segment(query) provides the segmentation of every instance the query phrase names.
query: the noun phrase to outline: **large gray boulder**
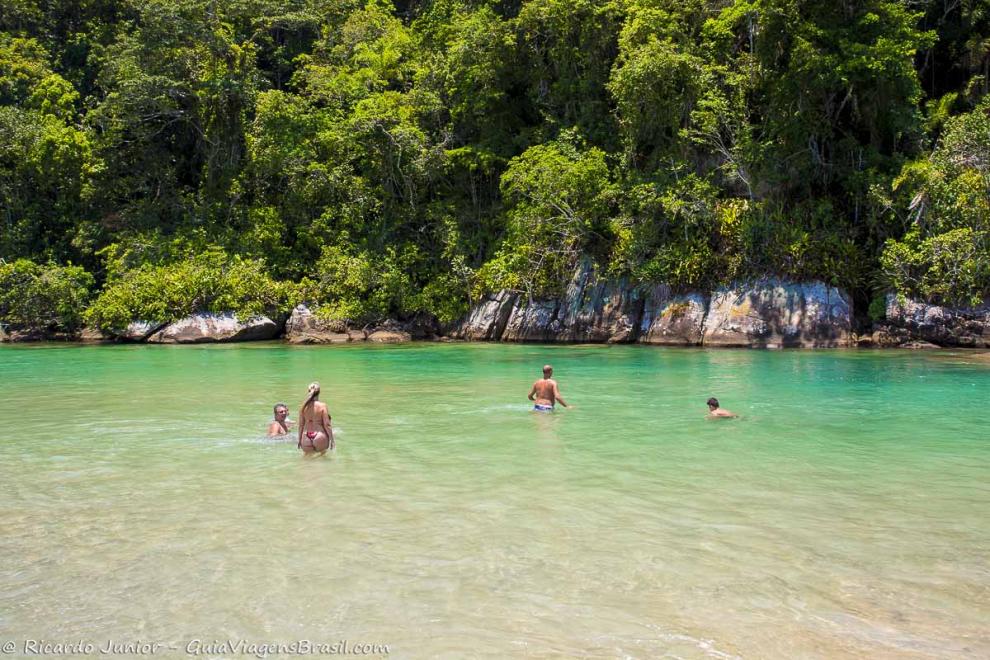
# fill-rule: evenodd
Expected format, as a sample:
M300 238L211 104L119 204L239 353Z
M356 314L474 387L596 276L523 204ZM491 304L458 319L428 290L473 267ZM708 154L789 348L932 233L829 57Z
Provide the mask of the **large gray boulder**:
M412 340L412 336L408 329L408 326L393 319L387 319L367 332L367 341L374 343L392 344L397 343L404 343Z
M886 298L886 326L881 331L905 341L920 340L943 346L950 346L983 348L990 347L990 300L979 306L962 308L938 306L900 297L894 294L888 294Z
M795 283L778 279L767 279L720 288L713 293L705 321L703 344L707 346L780 347L829 347L849 345L852 323L852 303L848 295L838 289L819 282Z
M260 316L241 321L233 313L228 312L220 314L206 313L197 313L170 324L148 337L148 343L179 344L249 341L273 339L279 334L280 328L276 322L265 316Z
M85 326L78 334L78 341L85 343L99 343L109 341L113 338L112 337L98 328L90 326Z
M403 343L411 341L412 337L410 333L403 330L393 329L377 329L367 335L367 341L374 343L382 343L386 344Z
M366 334L360 330L350 330L342 323L323 320L315 315L305 304L299 304L293 310L285 325L285 338L288 342L296 344L335 344L366 340Z
M471 309L467 317L448 332L448 336L457 339L497 341L501 338L519 296L518 294L507 290L502 290L496 293L489 294Z
M141 342L146 340L152 335L165 327L166 323L141 320L136 320L130 322L126 327L120 330L115 330L111 334L120 340L131 342Z
M703 340L704 323L708 307L707 297L697 293L674 295L667 285L656 285L647 294L639 331L639 343L666 345L700 345Z

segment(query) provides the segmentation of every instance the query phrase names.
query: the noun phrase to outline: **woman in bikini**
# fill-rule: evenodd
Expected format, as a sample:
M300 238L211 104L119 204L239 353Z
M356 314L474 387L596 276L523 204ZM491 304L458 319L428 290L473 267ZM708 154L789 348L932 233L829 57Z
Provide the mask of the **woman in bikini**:
M319 401L320 385L317 381L308 386L308 394L301 408L298 421L299 433L297 446L302 449L305 455L324 454L329 449L334 449L335 445L330 417L325 403Z

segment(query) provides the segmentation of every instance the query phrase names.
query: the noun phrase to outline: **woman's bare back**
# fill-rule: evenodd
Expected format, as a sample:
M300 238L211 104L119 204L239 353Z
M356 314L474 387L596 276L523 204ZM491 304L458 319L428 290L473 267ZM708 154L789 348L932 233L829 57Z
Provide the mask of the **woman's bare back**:
M330 417L325 403L315 400L312 405L305 408L301 411L299 420L300 430L300 447L306 454L323 453L330 449L335 449L335 444Z

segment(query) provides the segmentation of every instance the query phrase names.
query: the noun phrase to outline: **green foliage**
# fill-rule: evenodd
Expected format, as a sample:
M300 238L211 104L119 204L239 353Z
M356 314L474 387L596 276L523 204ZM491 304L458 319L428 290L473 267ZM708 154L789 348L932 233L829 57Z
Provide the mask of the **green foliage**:
M901 294L916 296L934 303L956 305L979 305L990 291L990 258L988 254L988 240L990 236L985 232L975 232L969 228L959 228L922 239L917 231L910 233L901 241L889 241L881 257L881 264L891 285Z
M532 295L551 293L567 281L583 252L602 247L601 242L607 239L609 213L612 205L613 189L604 153L597 148L584 149L576 138L570 136L556 142L532 147L511 162L502 178L501 189L508 205L508 233L497 258L498 265L485 270L489 285L523 289Z
M562 129L575 126L585 135L606 147L614 147L615 126L606 89L611 67L617 53L617 42L624 2L620 0L530 0L523 3L516 21L521 54L525 55L521 65L528 73L526 78L528 102L542 116L545 128L542 132L545 137L552 138Z
M868 316L872 322L877 322L886 318L886 297L883 295L876 295L870 301L868 309Z
M87 217L90 213L94 176L101 164L94 154L88 135L53 115L11 107L0 107L0 205L2 209L0 220L0 255L45 258L66 258L78 254L72 242L76 222Z
M990 220L988 89L990 81L990 12L986 3L885 0L834 3L794 0L444 0L400 4L381 0L12 0L0 13L0 257L83 265L105 290L93 314L111 326L132 314L160 320L198 308L279 309L291 295L262 296L263 283L300 282L326 316L353 323L426 314L452 321L482 292L503 286L539 295L560 291L581 259L591 257L613 274L685 287L707 287L743 276L776 275L842 284L864 300L882 282L904 294L968 302L988 292L984 274Z
M713 84L712 72L702 57L695 54L690 32L696 27L694 3L672 2L666 8L630 3L629 12L619 38L619 53L611 72L611 78L607 86L615 100L628 158L638 167L646 169L656 165L659 157L684 156L683 132L690 126L693 113L705 91Z
M799 185L810 185L812 190L827 190L863 167L886 167L888 156L898 149L910 149L910 142L921 133L921 116L917 106L922 92L913 66L916 52L932 43L933 35L916 28L920 16L911 12L901 1L875 0L850 5L826 3L806 6L792 0L764 0L755 4L761 25L754 42L753 62L764 73L757 89L769 101L766 137L774 141L775 159L768 162L777 175Z
M5 33L0 33L0 104L24 103L31 95L33 89L45 78L52 74L47 62L47 53L38 41L34 39L17 38Z
M410 255L400 255L390 252L380 257L374 257L366 252L352 253L335 246L327 246L316 266L317 274L313 294L319 306L318 314L324 318L348 324L364 324L394 314L402 314L407 311L407 300L412 293L409 279L401 265Z
M265 273L263 262L228 255L220 248L210 248L188 258L163 264L148 263L117 273L85 313L86 321L104 330L120 330L133 320L164 322L174 321L196 312L233 312L242 319L264 314L273 315L288 312L297 294L294 286L274 281ZM119 264L126 263L128 255L118 252L111 257Z
M414 294L409 307L416 312L423 313L436 317L443 324L454 322L464 316L469 311L469 278L455 268L450 272L439 273L422 287L420 291Z
M84 310L94 283L93 277L79 266L61 266L51 263L44 265L23 258L10 263L0 261L0 321L15 328L45 331L73 332L81 327Z
M833 209L826 203L788 209L775 203L719 199L717 187L693 175L670 182L666 188L640 185L626 200L625 211L612 259L613 273L630 274L638 281L654 283L662 282L678 288L705 288L741 278L782 276L801 281L817 279L850 289L862 286L866 268L863 254L850 237L851 231L835 222Z
M691 174L681 177L676 176L662 183L642 183L632 187L623 199L623 215L614 223L617 238L611 259L612 271L617 274L631 274L636 280L646 282L663 282L675 287L703 286L716 280L719 264L713 246L718 191L706 180Z
M518 58L511 26L488 7L484 6L474 10L451 3L437 2L432 4L429 12L415 23L424 41L432 46L430 60L417 73L418 86L436 95L449 115L451 138L459 145L475 142L488 151L498 151L508 156L521 122L518 109L510 97L513 86L520 84L519 75L514 68Z
M886 281L899 293L948 304L976 304L990 294L990 245L986 239L990 234L990 98L971 112L950 119L946 124L941 141L930 157L907 165L893 184L899 201L912 225L902 240L891 239L886 244L880 261Z
M337 322L344 326L364 325L386 318L408 318L421 314L433 315L443 323L454 321L467 311L467 278L455 269L450 272L442 272L429 279L414 281L409 273L425 271L419 263L421 256L415 248L408 247L404 250L387 249L384 253L374 254L364 251L357 252L347 247L327 246L316 264L314 278L305 280L303 297L317 306L317 315L326 320Z

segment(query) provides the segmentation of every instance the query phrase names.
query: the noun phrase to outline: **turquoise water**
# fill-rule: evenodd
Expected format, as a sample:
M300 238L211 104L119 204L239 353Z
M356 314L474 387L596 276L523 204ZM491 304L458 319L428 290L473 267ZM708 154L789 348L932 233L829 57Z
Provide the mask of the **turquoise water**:
M0 416L5 422L0 445L0 640L161 642L166 653L180 653L192 641L242 640L246 643L389 644L389 657L970 657L990 655L990 439L986 420L990 367L986 354L843 351L786 352L678 350L636 346L528 346L481 344L303 347L264 343L223 346L10 346L0 348ZM276 400L296 410L310 381L319 379L337 431L338 451L326 459L302 459L291 442L267 440L262 434ZM572 410L531 414L525 395L548 361ZM704 401L714 394L741 419L706 421Z

